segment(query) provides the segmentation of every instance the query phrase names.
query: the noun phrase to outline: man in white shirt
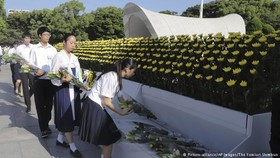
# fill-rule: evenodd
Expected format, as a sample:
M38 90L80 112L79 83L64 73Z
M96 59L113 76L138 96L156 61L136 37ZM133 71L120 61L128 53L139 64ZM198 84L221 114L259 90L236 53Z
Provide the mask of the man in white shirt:
M31 101L30 97L32 96L34 92L33 85L34 77L32 74L28 73L20 73L21 80L22 82L23 94L25 103L27 107L26 112L30 112L31 110ZM16 54L17 54L23 58L28 62L29 62L30 57L30 53L31 49L33 46L34 45L30 43L31 41L31 35L29 32L25 32L24 34L23 32L22 38L23 44L19 45L16 50ZM21 64L23 64L22 62Z
M51 34L49 28L45 27L41 27L37 30L37 34L39 38L39 43L32 48L30 54L30 61L29 59L30 64L39 68L34 74L35 78L34 79L34 96L36 109L38 117L39 126L41 131L41 136L42 138L46 138L51 134L51 130L49 127L49 122L51 119L51 113L53 104L54 88L53 83L52 85L51 80L47 79L47 74L50 70L53 58L57 52L56 48L55 48L51 45L48 43L51 36Z

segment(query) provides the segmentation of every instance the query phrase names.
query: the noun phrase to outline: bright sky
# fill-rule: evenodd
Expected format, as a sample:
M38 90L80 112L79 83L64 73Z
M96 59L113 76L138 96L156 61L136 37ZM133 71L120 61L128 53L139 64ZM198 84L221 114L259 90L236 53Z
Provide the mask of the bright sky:
M201 0L78 0L83 3L86 9L85 12L88 13L102 7L113 6L120 8L124 8L124 7L128 2L132 2L146 9L157 12L167 10L179 12L177 13L180 14L188 8L200 4ZM29 11L36 10L40 10L45 8L49 9L53 9L63 3L70 1L71 0L3 0L5 1L4 6L6 10L11 9L16 9L31 10ZM205 4L206 3L207 3L214 0L203 0Z

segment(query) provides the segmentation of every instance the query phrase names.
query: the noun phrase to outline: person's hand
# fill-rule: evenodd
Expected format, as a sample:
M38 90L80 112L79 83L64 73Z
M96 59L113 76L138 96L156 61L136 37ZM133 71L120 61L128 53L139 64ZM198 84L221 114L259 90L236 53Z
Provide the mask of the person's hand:
M133 112L133 110L131 109L122 109L121 111L120 109L119 115L120 115L124 116L129 114Z
M63 82L61 83L66 82L70 82L72 80L72 76L69 74L65 76L62 76L61 80Z
M45 71L41 69L37 69L34 74L36 76L41 76L45 74Z

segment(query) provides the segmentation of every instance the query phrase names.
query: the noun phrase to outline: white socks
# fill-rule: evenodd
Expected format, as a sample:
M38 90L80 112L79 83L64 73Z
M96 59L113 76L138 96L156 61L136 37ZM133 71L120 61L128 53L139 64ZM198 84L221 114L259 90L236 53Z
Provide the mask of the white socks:
M75 144L76 143L71 143L72 144L69 144L70 148L73 152L78 149L76 147Z
M57 140L61 143L65 142L64 141L64 135L60 134L58 134Z

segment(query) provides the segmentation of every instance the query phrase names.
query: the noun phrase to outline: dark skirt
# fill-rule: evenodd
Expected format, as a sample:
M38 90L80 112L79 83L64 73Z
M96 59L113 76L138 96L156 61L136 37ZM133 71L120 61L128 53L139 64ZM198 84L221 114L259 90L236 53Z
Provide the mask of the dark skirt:
M54 103L55 111L55 127L61 132L71 132L73 131L75 126L79 126L80 120L81 110L80 97L79 92L79 88L78 88L74 86L74 106L75 120L74 120L72 112L71 101L70 103L69 87L69 83L64 83L60 86L55 88Z
M81 140L95 145L109 145L114 143L118 141L121 137L121 133L117 127L113 120L106 110L101 108L101 106L96 103L89 98L87 97L84 102L82 108L82 114L81 123L79 131L79 133Z

